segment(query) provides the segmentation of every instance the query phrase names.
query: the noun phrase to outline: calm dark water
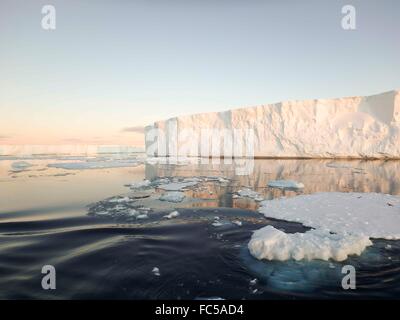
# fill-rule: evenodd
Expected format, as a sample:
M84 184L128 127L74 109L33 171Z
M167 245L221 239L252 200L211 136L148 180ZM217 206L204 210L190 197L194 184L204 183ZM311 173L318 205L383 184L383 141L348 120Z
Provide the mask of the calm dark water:
M266 219L255 211L257 204L251 200L233 199L231 191L248 185L268 198L297 195L295 191L283 191L266 188L266 182L270 179L282 178L299 180L306 185L304 192L335 191L378 192L400 194L400 162L337 162L312 160L257 160L252 176L236 176L230 166L202 166L143 165L133 168L119 168L96 170L67 170L45 169L50 160L31 160L35 165L32 169L17 173L9 171L10 161L0 161L0 299L194 299L216 297L228 299L359 298L400 298L400 241L373 240L374 244L361 255L340 263L320 261L302 262L289 261L279 262L258 261L248 253L247 244L253 231L269 224L289 232L306 232L306 228L299 224ZM137 180L167 176L196 176L200 175L221 175L232 179L229 185L212 187L196 195L209 200L179 209L180 216L170 220L155 217L139 222L88 215L88 205L112 196L127 193L124 184ZM341 267L346 264L353 264L357 270L357 290L346 291L341 288ZM57 290L48 291L41 289L41 267L48 264L54 265L57 272ZM217 215L223 226L213 227ZM154 267L160 268L159 277L152 272ZM240 228L231 221L242 221ZM159 217L170 212L160 210Z

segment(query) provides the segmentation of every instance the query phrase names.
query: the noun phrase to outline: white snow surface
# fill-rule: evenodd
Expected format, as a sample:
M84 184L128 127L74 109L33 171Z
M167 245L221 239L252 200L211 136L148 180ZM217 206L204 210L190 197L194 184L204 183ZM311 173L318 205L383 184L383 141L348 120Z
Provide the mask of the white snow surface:
M390 195L375 193L350 193L331 192L327 193L317 193L309 195L301 195L291 198L268 200L262 202L259 211L267 217L289 221L299 222L306 226L318 229L328 230L337 233L349 233L367 236L371 238L396 239L400 239L400 197Z
M355 158L400 158L400 90L395 90L371 96L360 96L331 99L317 99L298 101L289 101L219 112L205 113L178 117L158 122L146 127L146 153L150 156L198 156L202 149L202 142L201 133L203 129L226 130L232 133L233 129L245 130L254 130L254 157L299 157L322 158L348 157ZM241 137L232 135L228 140L235 141L235 145L248 145L248 138L244 133ZM224 157L224 138L219 136L219 142L214 145L219 146L218 155ZM154 128L165 133L164 139L156 137ZM166 146L165 151L161 145Z
M248 247L253 256L259 259L279 260L296 259L320 259L325 260L332 259L340 261L345 260L349 254L360 254L368 246L372 244L369 238L381 238L389 240L400 239L400 197L390 195L374 193L343 193L333 192L331 193L319 193L308 195L302 195L291 198L277 199L262 202L259 211L267 217L288 221L299 222L314 229L303 233L287 234L270 226L265 227L255 232L249 242Z

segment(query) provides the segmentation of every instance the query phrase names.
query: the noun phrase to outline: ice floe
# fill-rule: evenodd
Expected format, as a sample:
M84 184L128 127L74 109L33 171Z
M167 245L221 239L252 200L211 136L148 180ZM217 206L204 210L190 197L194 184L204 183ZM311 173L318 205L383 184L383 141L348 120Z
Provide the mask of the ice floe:
M282 189L303 189L305 184L291 180L273 180L268 182L268 187Z
M134 182L128 185L131 189L137 189L146 188L150 186L151 186L151 182L148 180L142 180L144 181L140 181Z
M167 192L163 194L159 197L159 200L164 201L173 202L175 203L182 202L185 197L185 195L183 192L175 191L170 191L172 192Z
M172 212L167 215L164 216L164 218L170 219L175 218L179 216L179 212L175 210L175 211Z
M239 190L237 193L238 196L243 197L250 198L256 201L263 201L264 199L259 193L248 188L246 188Z
M278 260L282 261L291 259L298 260L311 260L316 259L327 260L331 258L337 261L344 261L348 256L353 254L360 255L364 249L372 243L367 236L347 234L333 234L324 230L311 230L305 233L300 233L288 234L271 226L267 226L259 230L255 231L248 246L251 254L258 259L274 260Z
M133 182L125 185L130 188L130 192L124 195L115 196L95 203L89 206L89 215L107 216L106 212L109 212L108 216L119 219L123 218L129 221L141 219L140 215L151 214L147 216L152 219L163 217L168 212L172 213L179 208L184 208L196 203L211 201L215 201L215 199L208 198L204 195L209 189L217 185L222 186L231 180L221 177L197 176L199 177L160 177ZM155 215L152 213L161 213L161 215ZM171 218L175 217L172 214Z
M324 260L331 259L342 261L352 254L360 255L363 250L371 243L370 238L378 238L390 240L400 239L400 197L390 195L374 193L343 193L333 192L331 193L318 193L310 195L302 195L292 198L263 201L259 209L266 217L289 221L298 222L315 229L305 233L287 234L270 226L262 228L254 233L248 245L251 254L259 259L279 260L296 259L320 259Z
M156 276L160 276L160 269L158 267L154 267L152 270L152 273Z
M181 182L174 182L158 185L158 188L161 189L168 191L179 191L188 187L191 187L196 185L200 182L194 181L186 181Z

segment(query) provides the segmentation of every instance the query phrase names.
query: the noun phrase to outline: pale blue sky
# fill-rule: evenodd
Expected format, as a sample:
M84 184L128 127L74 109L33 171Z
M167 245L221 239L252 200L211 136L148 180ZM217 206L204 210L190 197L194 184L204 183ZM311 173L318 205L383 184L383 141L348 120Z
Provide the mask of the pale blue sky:
M372 94L400 87L400 0L351 1L319 0L312 1L284 0L264 1L206 0L86 1L82 0L44 1L0 0L0 143L67 143L72 141L86 143L136 143L137 133L123 132L123 128L146 125L154 121L177 115L227 109L292 99L319 98ZM44 31L41 27L41 7L45 4L53 4L57 11L57 27L55 31ZM341 28L341 7L346 4L355 5L357 12L357 30L346 31Z

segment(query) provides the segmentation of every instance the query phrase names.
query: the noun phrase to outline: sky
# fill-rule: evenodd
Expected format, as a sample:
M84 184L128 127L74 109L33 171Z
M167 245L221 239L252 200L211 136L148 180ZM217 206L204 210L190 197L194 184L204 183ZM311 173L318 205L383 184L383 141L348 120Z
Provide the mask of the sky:
M143 145L143 127L155 121L180 115L244 107L295 99L332 98L336 97L374 94L400 88L400 1L396 0L292 0L250 1L238 0L62 0L0 0L0 144L112 144ZM43 5L52 4L56 10L56 30L44 30L41 25ZM352 4L356 10L356 30L344 30L341 25L343 5Z

